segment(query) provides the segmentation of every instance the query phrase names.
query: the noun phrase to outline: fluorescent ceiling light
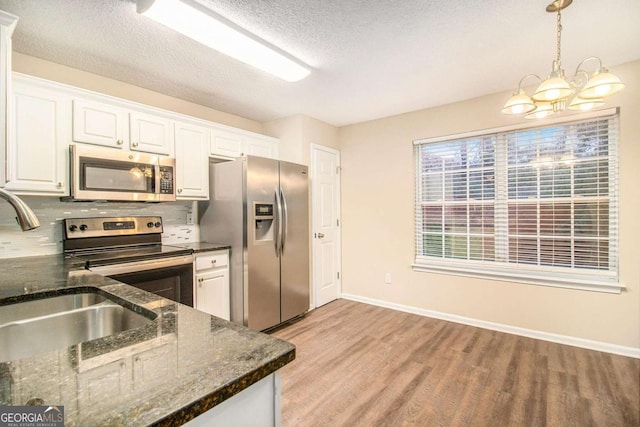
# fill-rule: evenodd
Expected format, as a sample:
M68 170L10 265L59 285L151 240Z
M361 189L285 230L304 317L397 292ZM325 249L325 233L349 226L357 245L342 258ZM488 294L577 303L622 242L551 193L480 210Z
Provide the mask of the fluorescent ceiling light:
M272 74L284 80L291 82L299 81L310 74L310 69L295 60L276 48L261 40L208 9L192 0L137 0L137 12L154 20L207 46L257 68Z

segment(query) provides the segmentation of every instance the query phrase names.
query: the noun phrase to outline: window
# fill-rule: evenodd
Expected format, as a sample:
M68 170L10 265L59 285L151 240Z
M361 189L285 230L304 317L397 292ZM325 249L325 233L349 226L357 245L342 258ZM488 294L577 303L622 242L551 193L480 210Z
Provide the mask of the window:
M414 269L477 276L539 284L615 292L619 292L617 256L617 206L618 202L617 171L617 115L615 111L608 110L576 121L529 128L503 129L491 132L415 142L416 178L416 256Z

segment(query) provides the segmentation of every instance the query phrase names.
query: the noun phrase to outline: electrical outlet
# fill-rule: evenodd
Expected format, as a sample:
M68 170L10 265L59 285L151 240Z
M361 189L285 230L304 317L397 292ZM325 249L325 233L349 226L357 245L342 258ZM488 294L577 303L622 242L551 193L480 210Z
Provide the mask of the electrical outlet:
M385 282L386 284L390 284L392 283L391 274L392 273L385 273Z
M189 212L186 216L186 224L189 225L194 225L194 218L193 213Z

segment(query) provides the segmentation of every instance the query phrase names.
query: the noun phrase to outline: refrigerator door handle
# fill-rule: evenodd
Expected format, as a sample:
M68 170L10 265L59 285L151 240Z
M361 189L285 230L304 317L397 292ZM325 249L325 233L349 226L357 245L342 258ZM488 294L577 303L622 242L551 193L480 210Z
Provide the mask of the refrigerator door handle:
M285 251L285 244L287 239L288 219L288 210L285 195L281 186L280 188L280 195L282 203L283 211L282 209L283 215L283 227L281 235L281 254Z
M275 245L276 257L280 256L282 248L282 235L283 225L282 204L278 188L275 189L276 212L277 216L276 226L277 228L275 240Z

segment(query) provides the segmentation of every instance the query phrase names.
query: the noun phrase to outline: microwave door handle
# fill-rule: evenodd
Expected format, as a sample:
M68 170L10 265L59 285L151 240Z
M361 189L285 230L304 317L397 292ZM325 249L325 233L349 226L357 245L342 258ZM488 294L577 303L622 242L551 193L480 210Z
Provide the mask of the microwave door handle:
M161 186L160 179L161 181L160 165L158 160L154 165L154 190L153 192L157 195L159 195L161 190L160 189L160 184Z

